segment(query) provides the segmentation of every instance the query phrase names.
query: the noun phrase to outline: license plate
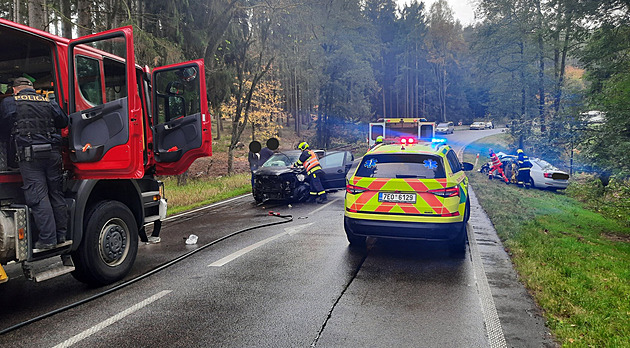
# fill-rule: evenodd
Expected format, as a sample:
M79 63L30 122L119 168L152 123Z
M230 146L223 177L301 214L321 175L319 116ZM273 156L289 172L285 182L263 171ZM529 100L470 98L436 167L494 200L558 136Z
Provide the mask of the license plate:
M379 202L385 202L406 203L416 203L416 195L414 192L413 194L409 193L390 193L380 192L379 195L379 199L378 197Z

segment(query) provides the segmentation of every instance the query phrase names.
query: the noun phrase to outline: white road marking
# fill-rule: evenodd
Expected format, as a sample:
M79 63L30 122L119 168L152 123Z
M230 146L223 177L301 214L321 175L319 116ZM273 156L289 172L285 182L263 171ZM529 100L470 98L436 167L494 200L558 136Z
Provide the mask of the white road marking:
M491 348L507 348L506 342L495 304L492 295L477 245L472 224L468 222L467 231L473 268L479 294L486 330L487 337Z
M314 224L312 223L313 222L301 225L300 225L293 227L288 227L284 229L285 231L288 235L292 235L300 232L307 227L308 227Z
M322 206L314 210L310 213L312 215L322 210L338 200L338 198L337 198Z
M171 290L164 290L127 309L120 313L76 335L65 341L54 346L53 348L60 348L69 347L75 344L97 332L133 313L139 310L173 291Z
M306 223L308 224L299 225L294 227L284 228L285 232L277 234L268 238L251 245L233 253L212 263L207 266L209 267L220 267L268 243L276 239L285 235L293 235L300 232L304 229L312 225L314 223Z
M229 255L208 265L208 267L220 267L236 259L241 256L242 256L253 250L257 249L257 248L266 244L288 233L283 232L256 243L240 250Z

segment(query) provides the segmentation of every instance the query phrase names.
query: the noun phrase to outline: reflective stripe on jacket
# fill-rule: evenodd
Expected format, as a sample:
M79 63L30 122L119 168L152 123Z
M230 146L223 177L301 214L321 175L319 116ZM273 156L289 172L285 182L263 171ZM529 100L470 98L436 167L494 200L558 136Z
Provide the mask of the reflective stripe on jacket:
M311 150L304 150L297 163L303 165L309 175L314 172L318 170L321 170L321 166L319 162L316 154Z
M502 164L502 163L496 154L493 153L491 158L492 160L492 166L494 167L501 166Z

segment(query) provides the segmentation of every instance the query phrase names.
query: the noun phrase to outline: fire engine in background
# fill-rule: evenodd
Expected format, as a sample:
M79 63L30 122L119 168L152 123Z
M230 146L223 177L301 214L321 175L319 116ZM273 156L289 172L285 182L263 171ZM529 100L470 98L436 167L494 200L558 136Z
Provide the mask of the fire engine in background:
M8 263L20 263L28 279L39 281L70 272L77 279L88 284L99 285L115 282L127 274L135 261L139 239L147 240L144 225L154 221L154 237L159 233L160 222L166 215L166 203L161 182L155 179L154 175L175 175L185 172L196 158L211 155L210 116L207 111L205 73L202 59L149 70L135 64L132 27L124 27L72 40L66 39L0 18L0 99L11 96L10 81L18 76L29 78L37 91L55 99L69 115L69 126L63 130L64 192L68 210L68 243L54 249L34 253L34 240L38 235L21 190L21 177L13 158L15 150L5 132L0 141L0 283L8 279L3 267ZM49 259L62 257L56 264Z
M377 137L382 136L385 142L397 142L402 138L410 137L418 140L431 142L435 133L435 122L429 122L423 118L386 118L384 119L379 119L378 122L369 124L369 129L368 146L372 147L375 143Z

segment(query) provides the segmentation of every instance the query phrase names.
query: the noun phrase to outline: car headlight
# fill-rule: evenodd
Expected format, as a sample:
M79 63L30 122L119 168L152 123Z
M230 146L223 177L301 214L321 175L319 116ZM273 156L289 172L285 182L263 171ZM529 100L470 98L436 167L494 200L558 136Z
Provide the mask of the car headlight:
M296 177L299 182L303 182L305 179L305 175L303 174L297 174Z

